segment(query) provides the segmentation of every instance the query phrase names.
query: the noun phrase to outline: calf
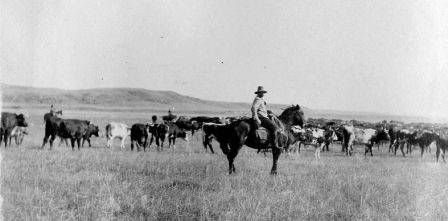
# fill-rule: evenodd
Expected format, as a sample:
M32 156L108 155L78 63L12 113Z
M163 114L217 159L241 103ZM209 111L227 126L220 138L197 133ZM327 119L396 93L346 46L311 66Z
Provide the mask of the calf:
M25 119L25 115L23 114L18 114L6 112L1 112L1 124L0 128L1 134L0 139L0 143L1 145L2 137L5 143L5 149L8 145L8 143L9 137L12 131L16 126L26 127L29 125L28 124Z
M115 137L121 139L121 143L120 147L122 151L125 147L124 145L126 137L130 135L131 128L127 125L123 123L111 122L105 126L105 133L107 141L107 147L110 148Z
M305 147L308 146L313 146L315 149L315 157L316 159L320 159L320 153L323 148L325 144L325 130L318 128L310 128L298 129L296 128L292 131L299 136L298 140L299 146L298 144L297 154L298 152L299 154L302 143Z
M16 126L11 132L9 139L9 143L11 144L11 139L14 138L15 140L16 145L18 146L23 142L24 136L28 134L27 127Z
M83 136L82 143L82 147L87 139L87 141L89 145L89 147L91 147L91 143L90 140L91 136L94 136L99 137L99 127L93 124L89 124L85 134Z
M134 148L134 143L137 147L138 152L139 151L141 146L142 148L143 146L144 151L146 151L147 144L149 133L150 135L150 126L149 124L145 124L137 123L133 125L132 124L130 136L131 138L131 152Z
M168 130L168 138L169 144L168 148L170 148L172 144L175 149L175 142L176 138L181 138L188 142L188 138L186 132L178 127L175 123L171 122L167 122Z

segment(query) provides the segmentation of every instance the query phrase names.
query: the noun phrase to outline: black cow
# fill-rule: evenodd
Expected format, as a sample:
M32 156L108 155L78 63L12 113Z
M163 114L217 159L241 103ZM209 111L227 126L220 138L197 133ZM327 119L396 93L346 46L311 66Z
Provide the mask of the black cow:
M195 131L199 130L201 128L200 124L196 121L184 116L182 116L178 118L175 123L179 128L187 131L191 131L192 136L194 136Z
M161 124L156 124L151 127L150 129L152 134L150 142L150 147L155 138L155 141L157 146L157 150L159 150L163 149L163 144L166 138L168 138L169 127L165 124L163 123L159 123Z
M43 141L42 147L43 149L50 136L50 149L52 148L54 139L59 136L63 139L70 139L72 148L73 151L75 146L75 140L79 151L81 146L81 140L85 134L91 122L86 120L72 119L63 119L53 116L48 118L47 117L45 128L45 135Z
M421 157L423 157L424 150L428 148L431 143L436 141L438 140L438 136L434 133L429 131L422 131L420 132L416 132L411 135L408 141L408 146L413 145L417 145L420 147L421 151Z
M171 122L166 122L166 124L168 127L168 138L169 144L168 148L170 148L172 144L175 149L175 142L176 138L181 138L185 140L186 141L188 141L188 138L186 133L185 130L182 129L178 127L175 123Z
M1 145L2 137L5 143L5 147L7 147L8 143L8 139L12 131L16 126L27 127L28 125L23 114L18 114L6 112L1 112L1 118L0 139L0 143Z
M204 123L202 127L203 139L203 144L206 151L208 147L213 154L214 154L214 150L211 143L213 139L215 139L221 144L219 145L224 145L230 142L229 136L226 136L230 133L230 129L223 124L208 123Z
M57 117L51 116L45 120L45 133L41 149L43 149L45 145L49 140L50 144L50 149L52 149L54 140L55 140L57 135L58 137L61 131L60 128L62 123L62 119ZM61 143L63 139L61 136ZM50 139L50 140L47 139L51 138Z
M60 123L59 131L58 135L62 138L66 138L70 139L72 148L73 151L75 146L75 141L76 141L78 148L79 151L81 146L81 141L83 138L91 122L87 120L71 119L63 119L61 125Z
M86 132L83 137L82 142L82 147L87 139L87 141L89 145L89 147L91 147L91 143L90 140L91 136L94 136L99 137L99 127L93 124L89 124L87 129Z
M152 127L148 124L137 123L132 125L131 130L130 136L131 138L131 152L134 148L134 144L136 144L137 148L137 151L139 151L141 146L142 148L143 146L144 151L146 151L147 143L150 132L150 127Z

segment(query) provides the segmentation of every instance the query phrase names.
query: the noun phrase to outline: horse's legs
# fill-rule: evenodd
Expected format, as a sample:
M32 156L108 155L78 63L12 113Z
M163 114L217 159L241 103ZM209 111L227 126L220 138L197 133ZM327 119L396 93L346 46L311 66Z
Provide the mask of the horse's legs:
M236 169L234 165L234 160L238 154L238 153L242 146L242 144L238 144L234 143L236 144L231 144L229 150L227 154L227 156L229 163L229 174L231 174L236 172Z
M281 149L277 148L272 148L273 159L273 163L271 171L271 175L277 175L277 169L278 159L281 153Z

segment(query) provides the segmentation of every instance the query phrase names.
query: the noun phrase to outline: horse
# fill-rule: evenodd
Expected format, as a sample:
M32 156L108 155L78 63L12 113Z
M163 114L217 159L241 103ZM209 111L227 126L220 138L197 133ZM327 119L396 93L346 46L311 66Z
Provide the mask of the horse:
M287 149L294 141L290 139L292 126L297 125L303 127L304 121L304 114L299 105L292 105L284 110L279 117L274 116L273 120L277 126L277 142L280 148L272 148L269 141L269 136L265 139L258 137L256 131L260 129L253 119L241 119L226 125L214 125L210 130L220 145L220 148L227 157L229 165L229 174L236 172L234 161L243 145L256 149L272 149L273 159L273 163L271 173L273 175L277 174L277 167L278 159L281 153L281 148Z

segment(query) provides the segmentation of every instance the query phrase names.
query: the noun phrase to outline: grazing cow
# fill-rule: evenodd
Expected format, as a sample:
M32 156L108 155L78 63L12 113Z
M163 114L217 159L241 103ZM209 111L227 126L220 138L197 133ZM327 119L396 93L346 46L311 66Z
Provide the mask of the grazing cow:
M144 151L146 151L147 143L150 132L150 127L152 127L148 124L144 124L138 123L132 125L131 130L130 136L131 138L131 152L134 148L134 143L137 147L137 151L141 150L140 149L140 147L143 147Z
M91 136L94 136L99 137L99 127L93 124L89 124L85 134L83 136L82 143L82 147L87 139L87 141L89 145L89 147L91 147L91 143L90 140Z
M121 139L121 143L120 147L122 150L126 147L124 145L126 137L130 135L131 129L127 124L115 122L111 122L106 125L105 129L105 133L107 141L107 147L110 148L115 137Z
M23 142L24 136L28 134L27 127L16 126L11 132L9 139L9 143L11 144L11 139L14 138L15 140L16 145L18 145L18 146Z
M1 134L0 139L0 143L1 145L2 137L5 143L5 148L7 147L9 138L13 129L17 126L23 127L27 127L28 125L23 114L18 114L6 112L1 112L1 130L0 128Z
M175 123L179 128L187 131L191 131L192 136L194 136L195 131L199 130L201 128L199 123L196 121L190 119L190 118L183 116L182 116L178 118Z
M178 127L175 123L171 122L166 122L166 124L168 127L168 138L169 144L168 148L170 148L172 144L175 149L175 142L176 138L181 138L185 140L186 141L188 141L188 138L186 132Z
M373 156L372 146L381 140L388 139L388 135L386 130L381 128L382 129L374 129L368 128L364 129L360 128L357 128L352 125L342 125L341 128L344 136L343 139L343 149L346 151L346 155L351 156L353 151L353 146L356 142L356 144L361 144L365 145L365 156L369 151L371 154Z

